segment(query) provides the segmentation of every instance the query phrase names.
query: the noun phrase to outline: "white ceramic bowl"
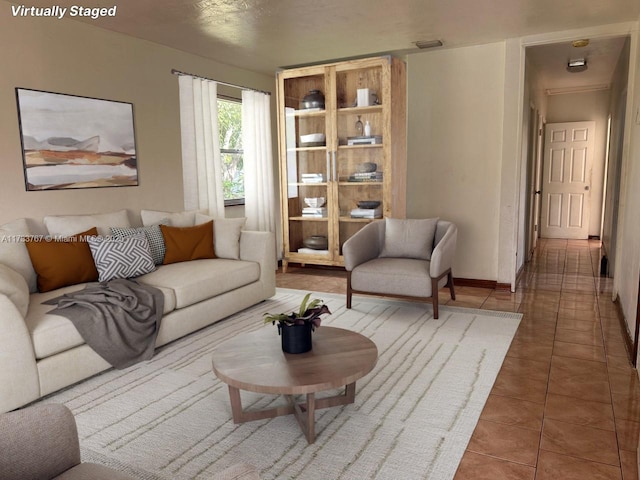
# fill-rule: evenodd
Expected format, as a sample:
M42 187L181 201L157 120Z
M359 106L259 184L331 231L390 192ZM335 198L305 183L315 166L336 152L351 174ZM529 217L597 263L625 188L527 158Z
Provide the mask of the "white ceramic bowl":
M318 208L322 207L325 203L325 198L323 197L306 197L305 196L304 201L307 206L311 208Z
M323 133L313 133L311 134L301 135L300 138L300 142L303 144L324 142L325 140L325 134Z

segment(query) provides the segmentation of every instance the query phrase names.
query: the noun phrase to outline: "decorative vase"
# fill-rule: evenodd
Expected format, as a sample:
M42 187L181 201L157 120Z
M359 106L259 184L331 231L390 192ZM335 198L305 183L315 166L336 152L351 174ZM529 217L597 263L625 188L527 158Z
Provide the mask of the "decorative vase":
M295 354L302 353L312 350L312 325L309 321L303 324L290 326L278 324L278 331L281 336L282 350L287 353Z
M308 94L304 97L301 103L301 109L321 108L321 109L325 108L325 98L323 93L319 90L310 90Z

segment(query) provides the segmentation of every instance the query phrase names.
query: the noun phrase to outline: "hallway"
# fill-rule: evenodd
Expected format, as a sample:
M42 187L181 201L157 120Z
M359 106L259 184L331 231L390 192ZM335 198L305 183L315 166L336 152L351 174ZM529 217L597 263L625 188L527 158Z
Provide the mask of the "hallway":
M456 301L451 301L444 289L440 294L441 304L496 310L517 311L524 315L458 470L455 480L491 480L608 479L638 480L636 452L640 430L640 381L629 363L615 305L610 301L612 280L599 277L600 245L599 241L586 241L543 239L538 242L534 259L526 265L515 294L471 287L456 287ZM345 294L346 276L344 271L313 268L290 267L287 274L278 273L276 279L278 287Z

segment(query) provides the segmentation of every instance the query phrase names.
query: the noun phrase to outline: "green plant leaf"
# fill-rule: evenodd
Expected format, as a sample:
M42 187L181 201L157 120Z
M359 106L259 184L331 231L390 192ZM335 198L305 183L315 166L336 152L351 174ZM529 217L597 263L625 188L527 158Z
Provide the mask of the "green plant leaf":
M303 317L307 309L307 305L306 307L309 298L310 298L311 293L309 292L303 299L301 303L300 310L298 316Z

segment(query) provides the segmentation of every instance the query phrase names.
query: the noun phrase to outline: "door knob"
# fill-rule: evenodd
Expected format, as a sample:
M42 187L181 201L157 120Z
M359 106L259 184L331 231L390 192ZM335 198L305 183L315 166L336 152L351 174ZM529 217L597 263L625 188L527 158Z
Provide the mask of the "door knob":
M590 190L590 186L585 186L584 189L586 191Z
M538 190L534 192L536 194L534 195L539 195L543 192L540 190Z

